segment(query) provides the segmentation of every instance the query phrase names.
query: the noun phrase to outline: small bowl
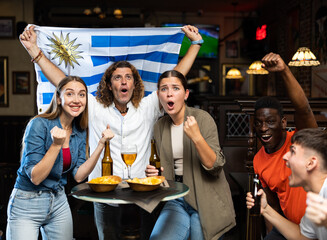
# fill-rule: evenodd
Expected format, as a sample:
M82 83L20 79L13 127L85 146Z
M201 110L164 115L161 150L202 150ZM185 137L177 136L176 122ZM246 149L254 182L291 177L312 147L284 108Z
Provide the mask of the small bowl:
M122 180L119 176L115 176L114 175L110 176L106 176L108 177L117 182L118 183L111 184L97 183L93 183L87 182L88 185L93 191L98 192L106 192L113 191L118 185Z
M130 179L126 180L126 181L129 185L132 190L137 191L152 191L160 187L160 185L165 179L165 177L163 176L156 176L152 177L144 178L145 179L155 178L160 180L160 182L156 184L150 184L134 182L132 181L134 180ZM140 179L141 181L144 179Z

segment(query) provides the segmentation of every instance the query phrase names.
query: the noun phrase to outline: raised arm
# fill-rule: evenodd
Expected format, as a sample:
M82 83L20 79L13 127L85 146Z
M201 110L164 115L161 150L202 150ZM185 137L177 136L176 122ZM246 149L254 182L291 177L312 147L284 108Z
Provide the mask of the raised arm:
M108 124L106 129L102 132L102 137L99 141L97 147L92 154L89 159L84 162L78 169L74 177L75 181L77 182L81 182L92 172L98 161L100 155L105 146L105 142L110 140L114 137L114 133L111 130L109 124Z
M175 67L174 69L180 72L185 76L187 75L190 70L192 66L201 47L201 45L199 44L191 44L191 45L188 50L184 57L183 57ZM187 37L192 41L197 41L202 40L202 36L199 33L197 28L193 26L187 25L182 28L182 29Z
M55 86L57 86L60 81L65 77L65 74L55 65L42 53L41 53L40 57L37 58L35 62L39 65L43 73L50 82ZM25 48L28 52L32 59L34 59L39 55L41 50L40 49L37 45L37 35L34 30L35 26L31 26L29 29L25 29L23 33L20 36L21 43L22 43Z
M317 123L306 96L301 86L295 78L288 66L285 63L281 57L277 54L273 53L269 53L262 59L263 65L264 63L264 68L271 72L280 72L284 82L287 92L292 103L295 109L295 114L294 116L296 128L299 130L305 128L310 128L317 127Z

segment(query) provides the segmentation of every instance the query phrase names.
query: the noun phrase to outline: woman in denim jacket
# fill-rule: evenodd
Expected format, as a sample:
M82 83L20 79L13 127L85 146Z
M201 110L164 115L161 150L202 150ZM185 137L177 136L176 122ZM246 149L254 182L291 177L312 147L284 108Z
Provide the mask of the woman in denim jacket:
M63 79L57 87L49 108L45 113L35 116L27 125L23 139L21 165L17 172L18 176L8 204L7 239L18 240L22 239L37 240L40 229L44 239L72 240L73 236L73 228L71 211L65 194L64 187L67 182L67 175L70 171L77 182L83 181L93 169L105 145L106 141L112 138L113 134L108 126L103 132L97 148L86 162L86 139L88 122L87 107L87 87L81 78L74 76L68 76Z

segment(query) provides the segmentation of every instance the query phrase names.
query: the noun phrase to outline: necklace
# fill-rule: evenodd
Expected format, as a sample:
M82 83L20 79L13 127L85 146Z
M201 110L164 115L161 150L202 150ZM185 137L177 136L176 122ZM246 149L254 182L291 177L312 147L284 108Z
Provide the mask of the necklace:
M122 111L120 110L118 111L122 114L127 113L128 112L128 108L126 108L126 109Z

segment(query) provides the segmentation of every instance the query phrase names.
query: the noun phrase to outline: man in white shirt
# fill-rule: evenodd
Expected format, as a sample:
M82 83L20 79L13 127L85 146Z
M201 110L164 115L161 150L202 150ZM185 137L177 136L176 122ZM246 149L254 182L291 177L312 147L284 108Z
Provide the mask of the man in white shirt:
M137 144L137 157L132 166L132 177L145 177L145 170L149 160L150 154L150 142L153 130L153 125L162 113L159 104L158 98L156 92L154 92L148 96L143 98L144 90L142 80L134 66L127 62L123 61L112 64L106 71L99 84L97 92L97 98L89 93L88 100L89 122L89 139L90 153L93 152L100 137L103 127L109 125L115 136L110 142L111 154L114 163L113 168L114 175L127 178L127 168L120 155L120 148L123 143L130 143ZM117 234L119 226L115 226L117 221L111 219L119 214L114 213L117 209L106 204L94 203L95 219L100 240L105 239L113 239L118 238ZM188 73L195 59L203 41L196 27L188 25L182 28L186 35L192 42L192 43L186 54L174 69L185 75ZM49 81L56 86L66 75L42 54L37 63ZM24 31L20 36L21 41L33 59L39 54L40 50L37 45L36 40L36 34L33 26L29 29ZM97 165L89 177L89 179L101 176L101 161L98 161Z

